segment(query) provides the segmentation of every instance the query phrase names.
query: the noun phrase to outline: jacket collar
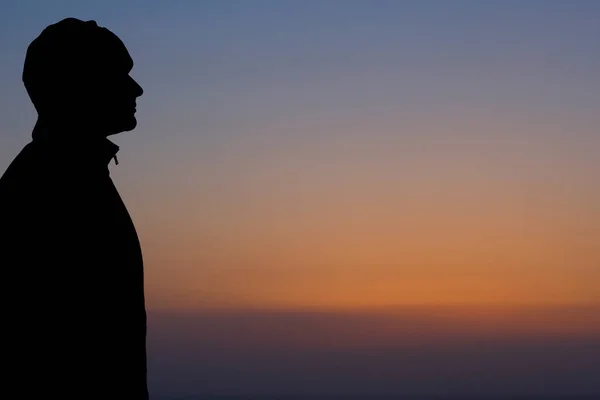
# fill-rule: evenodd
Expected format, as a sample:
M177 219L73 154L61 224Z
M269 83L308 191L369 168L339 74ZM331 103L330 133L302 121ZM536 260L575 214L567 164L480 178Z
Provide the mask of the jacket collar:
M73 135L61 135L60 133L40 128L37 124L32 133L33 140L32 143L42 146L58 157L65 158L65 161L74 163L79 165L84 164L91 164L101 166L107 166L113 158L118 166L117 154L120 148L116 144L104 137L97 139L88 139L83 136L74 137Z

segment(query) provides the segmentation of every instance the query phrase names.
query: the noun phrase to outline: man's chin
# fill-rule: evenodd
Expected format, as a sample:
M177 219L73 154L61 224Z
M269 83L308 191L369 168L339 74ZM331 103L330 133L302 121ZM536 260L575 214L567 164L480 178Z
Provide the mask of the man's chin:
M124 121L123 121L116 126L111 129L107 136L119 134L119 133L131 131L135 129L137 125L137 121L135 117L131 117Z
M136 128L137 124L137 119L133 116L124 124L124 128L123 131L131 131Z

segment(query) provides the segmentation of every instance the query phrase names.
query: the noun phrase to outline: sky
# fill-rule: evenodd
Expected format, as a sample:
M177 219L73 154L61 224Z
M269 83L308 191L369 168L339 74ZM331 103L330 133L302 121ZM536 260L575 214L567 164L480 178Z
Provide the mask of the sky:
M36 116L20 79L26 47L46 26L70 16L99 22L122 38L135 62L132 75L146 91L137 103L138 128L113 138L120 147L118 166L111 164L111 175L135 222L144 253L149 332L149 380L154 397L185 393L248 394L600 394L600 229L600 2L579 0L434 1L350 0L75 1L5 0L0 13L0 173L30 139Z

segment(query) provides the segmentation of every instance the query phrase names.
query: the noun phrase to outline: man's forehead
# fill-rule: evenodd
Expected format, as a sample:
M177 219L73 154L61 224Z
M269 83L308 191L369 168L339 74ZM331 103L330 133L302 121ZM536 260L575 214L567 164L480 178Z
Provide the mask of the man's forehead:
M100 46L102 47L103 56L109 61L119 68L123 68L129 71L133 68L134 62L126 47L120 38L112 32L106 28L102 27L102 37Z

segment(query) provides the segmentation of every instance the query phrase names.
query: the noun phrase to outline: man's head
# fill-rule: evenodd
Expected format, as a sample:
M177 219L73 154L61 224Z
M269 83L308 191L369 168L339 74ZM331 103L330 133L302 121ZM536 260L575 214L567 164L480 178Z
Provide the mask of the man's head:
M142 95L143 90L129 74L133 66L133 62L126 48L120 39L106 28L100 27L93 21L83 21L73 18L67 18L46 28L28 47L23 72L23 82L41 120L49 124L73 130L87 131L94 135L106 136L134 129L137 123L135 116L136 98Z

